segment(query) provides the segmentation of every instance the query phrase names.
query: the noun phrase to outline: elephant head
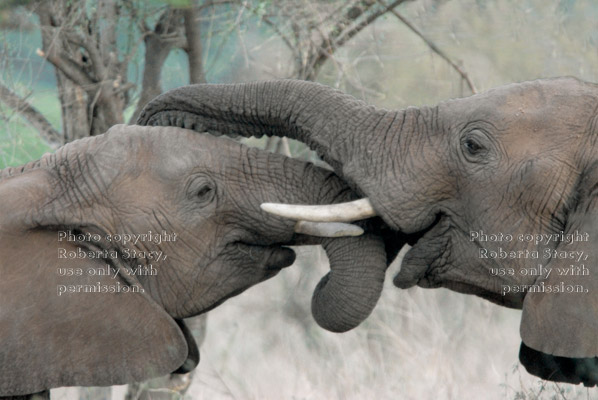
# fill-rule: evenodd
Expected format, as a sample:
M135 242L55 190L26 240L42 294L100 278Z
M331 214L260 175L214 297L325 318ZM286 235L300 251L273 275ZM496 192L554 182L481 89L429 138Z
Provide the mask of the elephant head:
M330 258L331 270L314 292L312 307L317 322L334 332L354 328L370 313L380 295L387 263L384 246L379 237L369 234L352 237L313 237L295 233L296 223L261 211L260 204L267 201L327 204L354 199L355 195L333 172L296 160L244 146L236 142L178 128L127 126L120 125L99 136L76 141L25 166L0 170L0 395L21 395L59 386L94 386L122 384L195 367L199 356L195 343L180 320L206 312L229 298L270 277L294 262L295 254L287 245L321 243Z
M501 305L523 309L521 360L529 371L546 379L591 385L598 383L598 86L570 78L558 78L508 85L472 97L445 101L436 106L391 111L375 108L340 92L318 84L295 81L260 82L234 85L195 85L172 90L150 102L140 116L139 124L184 126L193 129L245 135L285 135L307 143L367 200L361 200L385 221L387 225L413 246L406 254L394 282L398 287L444 287L460 292L478 295ZM301 210L273 207L279 215L302 219ZM579 253L588 260L567 257ZM570 241L578 233L585 236ZM580 271L590 275L574 275Z

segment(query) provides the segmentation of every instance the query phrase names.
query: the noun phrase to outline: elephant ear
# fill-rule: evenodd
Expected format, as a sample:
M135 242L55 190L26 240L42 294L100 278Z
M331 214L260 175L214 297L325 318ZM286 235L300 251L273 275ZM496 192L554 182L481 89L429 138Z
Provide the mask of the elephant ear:
M544 379L592 386L598 384L598 168L593 168L591 173L582 176L576 194L576 203L568 217L566 234L571 234L576 241L569 243L562 241L557 248L557 251L582 252L581 260L561 259L553 258L548 266L552 269L549 277L535 282L545 288L552 288L552 292L528 292L524 301L521 329L522 345L519 358L529 372Z
M138 381L169 373L183 366L190 352L185 335L175 321L145 292L132 290L136 280L134 276L128 276L122 270L115 276L115 269L122 265L118 260L85 258L77 253L82 243L59 241L57 227L46 226L54 216L48 216L41 211L54 199L42 195L48 192L48 172L30 171L0 182L0 397L22 395L62 386L106 386ZM60 249L70 255L62 259ZM107 272L112 275L97 275L101 272ZM73 272L73 276L60 275Z

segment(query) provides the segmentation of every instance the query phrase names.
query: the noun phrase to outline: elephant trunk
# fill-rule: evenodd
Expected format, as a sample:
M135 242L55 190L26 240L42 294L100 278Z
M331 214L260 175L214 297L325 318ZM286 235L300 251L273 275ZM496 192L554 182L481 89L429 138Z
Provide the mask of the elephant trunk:
M367 233L361 236L337 238L315 238L296 234L289 244L297 245L308 244L321 244L327 254L330 265L330 272L320 281L314 292L312 302L312 313L317 323L325 329L335 332L343 332L356 327L372 312L381 294L387 263L386 252L382 237ZM273 186L261 191L260 201L277 201L304 204L336 204L355 199L355 195L339 177L332 172L298 160L288 158L278 154L261 152L256 149L249 149L247 153L249 162L254 168L248 166L243 169L254 171L247 179L253 180L250 187L259 187L260 182L272 182ZM279 240L283 235L276 226L283 227L288 231L295 224L270 214L260 213L263 217L259 223L267 229L273 240ZM244 204L244 208L257 207L254 200L251 204ZM270 166L265 170L258 168L260 164ZM367 232L368 226L362 223ZM282 182L284 190L280 190Z
M436 110L425 107L391 111L376 108L339 91L313 82L289 80L218 85L204 84L187 86L168 91L148 103L142 111L137 123L143 125L176 126L214 134L253 136L259 137L265 135L286 136L303 142L318 153L360 196L368 198L372 209L390 226L397 230L412 232L420 228L424 223L405 225L405 218L397 218L397 209L408 211L401 196L396 193L399 187L404 194L410 192L419 181L408 174L414 169L412 155L422 152L422 146L431 149L423 140L429 141L431 137L427 133L435 122ZM427 151L420 158L433 157L434 153Z
M312 298L312 313L317 323L325 329L335 332L345 332L359 325L373 310L381 294L387 265L385 249L382 240L369 234L355 238L329 239L323 241L322 245L328 255L331 271L318 283Z
M237 84L215 85L194 85L178 88L165 93L148 103L142 111L137 121L139 125L152 125L177 126L202 132L206 131L218 134L250 136L260 137L264 134L270 136L285 136L302 141L312 148L337 171L342 171L341 167L349 158L355 131L368 126L374 126L386 112L367 105L351 96L326 86L311 82L290 80Z

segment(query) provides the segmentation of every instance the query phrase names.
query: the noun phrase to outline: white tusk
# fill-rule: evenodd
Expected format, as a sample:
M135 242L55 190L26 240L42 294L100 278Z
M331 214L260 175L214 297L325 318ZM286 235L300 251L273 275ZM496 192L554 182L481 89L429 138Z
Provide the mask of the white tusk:
M295 226L295 232L312 236L335 238L335 237L358 236L362 235L364 231L361 227L351 224L335 222L322 222L298 221Z
M300 220L319 222L349 222L369 218L377 215L372 206L368 198L348 202L328 205L297 205L274 203L265 203L261 204L262 210L275 215L299 221Z

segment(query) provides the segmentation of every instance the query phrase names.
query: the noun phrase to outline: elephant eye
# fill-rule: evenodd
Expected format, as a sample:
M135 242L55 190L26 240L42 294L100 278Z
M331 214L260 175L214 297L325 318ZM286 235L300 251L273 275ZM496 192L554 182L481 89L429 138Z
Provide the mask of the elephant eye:
M196 196L199 200L206 200L206 198L211 197L212 191L213 193L213 188L209 185L204 185L197 191Z
M474 140L470 138L469 138L465 140L464 145L468 153L472 155L476 155L477 154L483 150L483 147L478 143Z
M197 204L205 205L213 200L216 194L216 187L214 182L210 178L206 176L201 175L193 178L188 185L187 190L187 195L191 201Z
M467 161L474 162L482 162L485 158L489 151L487 144L488 138L482 133L478 131L472 131L463 137L461 141L462 152Z
M211 202L214 197L215 192L214 187L211 183L203 183L199 188L195 190L195 199L201 206L206 205Z

